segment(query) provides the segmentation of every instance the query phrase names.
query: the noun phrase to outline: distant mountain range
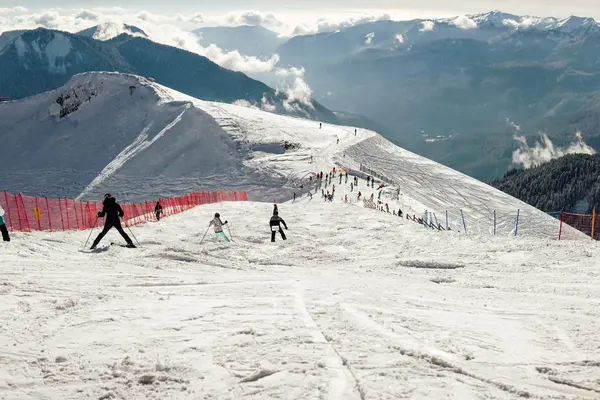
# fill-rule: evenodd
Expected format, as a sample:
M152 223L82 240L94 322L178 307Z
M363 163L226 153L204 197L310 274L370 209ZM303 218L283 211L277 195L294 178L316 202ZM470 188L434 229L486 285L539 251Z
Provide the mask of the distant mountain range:
M488 180L503 174L510 164L512 151L517 147L511 137L515 130L507 121L520 125L522 132L536 134L540 130L546 131L557 140L580 129L588 143L600 144L600 74L598 67L600 60L600 27L592 18L540 18L495 12L435 20L389 21L370 22L332 32L293 37L277 49L282 65L304 66L306 70L306 79L314 92L315 98L329 108L365 115L384 127L388 138L419 153L483 180Z
M600 210L600 155L571 154L548 162L532 168L511 170L503 178L492 181L491 185L543 211L551 212L564 210L570 212L591 213L592 209Z
M297 101L288 101L285 95L244 74L223 68L204 57L184 50L156 43L143 37L143 31L131 26L117 27L110 25L92 28L77 34L45 29L3 33L0 37L0 95L13 100L34 95L63 86L74 74L93 71L111 71L138 74L197 98L230 103L241 100L260 106L266 104L271 111L282 114L299 116L337 124L341 120L332 112L315 101L308 104ZM92 37L108 37L122 29L132 31L136 37L123 33L109 40L97 40Z

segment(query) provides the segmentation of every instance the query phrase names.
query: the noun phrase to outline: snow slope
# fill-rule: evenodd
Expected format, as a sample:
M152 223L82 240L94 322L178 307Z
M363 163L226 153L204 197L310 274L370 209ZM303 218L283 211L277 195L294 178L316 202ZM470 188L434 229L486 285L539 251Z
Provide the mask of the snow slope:
M322 130L315 121L282 116L247 107L198 100L137 76L105 73L89 73L76 76L62 89L19 101L0 104L0 180L7 190L61 197L98 198L102 193L110 192L125 200L144 200L200 190L247 190L251 199L266 201L289 199L312 174L322 171L328 172L335 166L359 170L362 164L386 176L388 184L396 185L401 191L399 206L414 215L428 212L443 225L447 210L451 229L464 231L460 209L464 213L467 232L488 235L492 233L493 210L497 210L498 234L514 234L516 214L520 212L519 233L529 235L557 237L559 221L491 187L446 167L399 148L373 132L347 127L323 124Z
M88 232L14 234L10 244L0 242L2 265L0 281L0 399L35 399L320 399L341 400L364 399L582 399L600 397L597 332L600 328L599 248L586 241L563 241L517 237L475 238L451 232L435 232L408 221L338 201L331 204L304 196L294 204L280 204L281 215L289 225L288 242L269 243L268 219L273 205L264 203L229 203L209 205L154 223L132 229L142 245L137 251L115 247L93 254L79 252ZM199 243L215 211L229 221L235 242L229 244ZM112 231L104 241L120 240Z

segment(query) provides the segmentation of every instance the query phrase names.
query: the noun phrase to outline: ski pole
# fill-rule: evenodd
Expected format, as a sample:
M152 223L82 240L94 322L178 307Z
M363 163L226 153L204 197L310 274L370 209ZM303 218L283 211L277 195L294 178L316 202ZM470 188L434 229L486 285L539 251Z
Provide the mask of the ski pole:
M90 238L96 225L98 221L99 217L97 217L94 224L86 241L83 247L84 249L86 248Z
M139 247L140 245L140 243L139 242L133 233L129 226L127 226L128 229L131 234L137 243Z
M227 226L230 236L231 241L234 241L233 238L229 224Z
M202 244L204 240L204 238L205 238L207 234L210 229L210 226L209 226L206 231L201 240L200 244Z

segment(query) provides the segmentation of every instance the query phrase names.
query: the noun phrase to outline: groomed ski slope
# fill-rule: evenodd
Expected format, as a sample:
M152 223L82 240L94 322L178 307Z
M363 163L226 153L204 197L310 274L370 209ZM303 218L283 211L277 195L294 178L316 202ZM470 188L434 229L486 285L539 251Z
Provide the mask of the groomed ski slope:
M599 249L587 241L561 241L521 237L471 237L452 232L434 232L408 221L354 205L303 198L294 203L279 204L280 213L289 226L287 242L270 243L268 223L273 204L248 202L207 205L159 222L132 228L142 247L132 250L114 246L95 254L78 252L89 232L45 233L13 233L13 243L0 243L2 270L0 281L0 398L5 399L292 399L367 400L390 399L580 399L600 397L598 346L600 323ZM199 243L215 211L229 222L235 243ZM114 231L103 242L122 241Z
M519 212L519 235L557 238L559 227L557 220L514 198L463 174L398 147L374 132L348 127L324 124L321 130L318 122L282 116L247 107L198 100L137 76L112 73L88 73L75 76L64 88L19 101L0 104L0 179L8 190L54 197L74 197L97 200L103 193L110 192L122 200L145 200L203 190L246 190L251 199L262 201L287 200L312 173L330 171L334 166L359 170L362 164L386 176L389 184L402 191L397 207L421 217L427 211L444 227L446 211L451 229L486 236L493 234L493 215L496 210L497 235L515 234L516 217ZM67 99L64 104L77 105L77 109L59 119L57 98ZM582 237L573 230L565 228L564 238Z

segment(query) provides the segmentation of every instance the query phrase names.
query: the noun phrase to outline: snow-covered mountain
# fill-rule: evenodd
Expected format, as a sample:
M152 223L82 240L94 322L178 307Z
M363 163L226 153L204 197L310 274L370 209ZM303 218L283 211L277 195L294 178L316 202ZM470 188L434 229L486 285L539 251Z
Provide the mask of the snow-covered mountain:
M0 95L12 99L19 99L63 86L74 74L92 71L114 71L141 75L188 94L205 100L229 102L245 101L276 113L294 115L336 123L341 119L312 99L297 98L274 89L242 73L223 68L205 57L177 48L160 44L144 38L123 34L106 42L75 34L42 28L10 36L10 40L0 52Z
M558 231L558 222L544 213L489 186L396 146L374 132L348 127L324 124L321 130L315 121L280 116L252 108L198 100L137 76L112 73L88 73L76 76L63 88L23 100L0 104L0 179L6 190L41 195L95 199L107 191L127 200L142 200L201 190L243 189L248 191L251 198L260 200L289 199L294 191L300 194L312 173L343 167L358 171L362 165L373 169L402 191L400 205L408 212L421 215L427 211L443 224L446 211L454 228L475 233L489 233L494 210L498 219L499 232L508 233L514 230L517 210L521 210L519 233L554 237ZM465 217L465 224L461 218L461 210Z
M125 34L133 36L138 36L148 38L147 34L141 29L135 26L121 23L106 22L81 31L76 34L89 37L94 39L103 41L112 39L120 35Z

